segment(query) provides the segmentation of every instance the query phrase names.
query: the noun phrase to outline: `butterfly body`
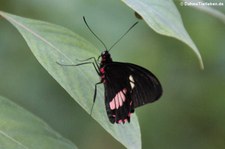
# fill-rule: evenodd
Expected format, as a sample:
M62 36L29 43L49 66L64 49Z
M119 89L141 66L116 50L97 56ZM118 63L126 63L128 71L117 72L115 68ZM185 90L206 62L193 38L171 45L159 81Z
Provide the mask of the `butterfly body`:
M146 69L134 64L129 63L113 62L109 52L106 49L101 55L101 60L99 70L100 79L102 80L99 82L104 84L105 92L105 104L108 117L111 123L123 123L130 122L130 117L136 107L152 102L156 100L160 97L162 93L162 89L160 84L158 80L151 72Z

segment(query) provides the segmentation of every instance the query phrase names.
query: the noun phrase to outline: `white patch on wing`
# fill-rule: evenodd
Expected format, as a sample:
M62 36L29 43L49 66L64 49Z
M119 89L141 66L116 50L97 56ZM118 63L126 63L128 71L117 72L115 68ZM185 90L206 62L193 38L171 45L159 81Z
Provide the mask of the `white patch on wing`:
M135 86L134 84L134 80L132 76L132 75L129 76L130 83L132 90Z
M125 95L127 91L125 88L123 90L119 91L111 101L109 104L110 105L110 109L113 110L116 108L117 109L123 105L123 103L126 99Z

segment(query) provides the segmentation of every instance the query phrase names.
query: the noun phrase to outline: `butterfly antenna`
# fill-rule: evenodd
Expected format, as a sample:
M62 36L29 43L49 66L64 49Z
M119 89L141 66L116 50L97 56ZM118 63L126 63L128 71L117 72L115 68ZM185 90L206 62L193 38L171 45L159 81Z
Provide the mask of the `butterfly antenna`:
M107 48L103 41L95 34L89 26L84 16L83 15L83 19L86 25L91 32L102 44L107 51Z
M94 103L93 103L91 108L90 115L91 117L93 109L94 105Z
M122 36L112 45L108 51L109 51L122 39L134 26L138 24L138 21L134 23Z

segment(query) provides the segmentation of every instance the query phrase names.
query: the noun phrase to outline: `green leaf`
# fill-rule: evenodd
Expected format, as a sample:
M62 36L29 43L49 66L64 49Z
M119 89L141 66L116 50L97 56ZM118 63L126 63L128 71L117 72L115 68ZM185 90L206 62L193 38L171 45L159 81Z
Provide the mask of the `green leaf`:
M191 7L192 7L207 13L222 21L224 24L225 22L225 14L224 14L221 12L207 5L191 5ZM206 1L200 0L182 0L184 1L180 3L181 6L185 6L185 2L188 3L188 2L197 3L201 2L203 3ZM225 3L221 1L219 2L224 3L225 6ZM213 2L214 3L212 0L211 3ZM219 3L218 1L217 3ZM219 7L218 5L217 7Z
M201 68L203 69L204 68L202 59L198 49L197 48L186 31L183 25L183 23L180 15L177 9L172 0L122 0L122 1L142 16L142 17L150 27L158 33L164 35L173 37L185 43L190 47L191 47L197 56L199 60Z
M0 12L0 16L1 15L17 28L24 38L35 56L41 64L53 77L81 106L84 109L89 113L90 113L91 108L93 101L94 86L96 82L99 82L99 77L96 72L92 65L84 65L79 67L59 66L56 62L67 64L72 64L81 63L76 59L84 59L95 56L96 57L100 54L99 51L88 42L81 37L69 30L65 28L45 22L23 18L18 16L12 15L4 12ZM119 125L110 123L107 117L104 102L104 98L103 85L98 86L97 96L93 111L92 116L98 123L116 139L128 148L141 149L141 137L139 124L136 116L134 113L131 117L131 123L124 124Z
M68 140L64 138L56 132L44 122L40 119L26 110L12 102L10 100L0 96L0 148L3 149L75 149L77 148L73 143Z

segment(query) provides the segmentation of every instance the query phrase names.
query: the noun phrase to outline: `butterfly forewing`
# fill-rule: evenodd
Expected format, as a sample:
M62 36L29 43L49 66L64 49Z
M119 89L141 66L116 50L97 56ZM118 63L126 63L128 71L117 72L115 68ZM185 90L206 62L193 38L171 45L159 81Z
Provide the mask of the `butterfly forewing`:
M135 108L143 105L149 103L156 101L161 96L162 92L162 88L160 83L156 77L148 70L142 67L138 66L137 65L128 63L127 66L129 67L130 73L130 79L132 76L133 81L131 82L135 85L134 86L132 90L132 99L134 102L134 106Z

